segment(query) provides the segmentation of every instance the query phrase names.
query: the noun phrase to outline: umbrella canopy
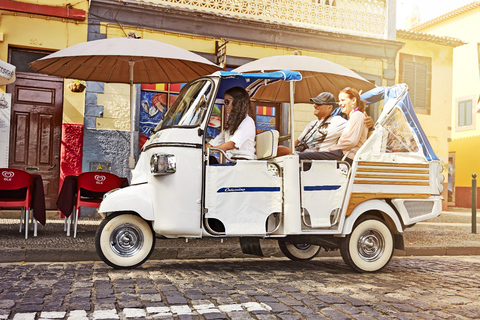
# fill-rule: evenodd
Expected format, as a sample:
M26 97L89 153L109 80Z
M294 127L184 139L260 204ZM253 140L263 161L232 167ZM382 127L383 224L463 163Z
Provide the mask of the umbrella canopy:
M28 67L37 72L65 78L112 83L130 83L130 63L133 63L133 83L178 83L187 82L221 69L203 57L184 49L168 44L153 40L129 38L112 38L81 43L58 51L31 63Z
M302 80L295 83L294 103L310 103L310 98L315 97L322 92L330 92L338 97L338 92L346 87L351 87L358 90L367 91L374 88L374 85L353 71L336 63L323 59L314 57L295 55L286 55L282 56L275 56L263 58L247 63L233 70L235 72L265 72L281 70L291 70L300 72L302 75ZM290 102L288 83L283 82L261 88L253 97L259 100L266 100L280 102Z
M0 61L0 85L4 85L12 83L16 80L16 76L15 74L16 68L15 66L1 60Z
M168 44L153 40L139 39L133 36L125 38L115 38L91 41L74 45L56 52L30 63L28 67L37 72L65 78L112 83L130 83L130 148L129 167L133 169L135 165L134 150L134 114L135 106L134 83L179 83L188 82L197 78L215 72L221 68L198 55L187 50Z

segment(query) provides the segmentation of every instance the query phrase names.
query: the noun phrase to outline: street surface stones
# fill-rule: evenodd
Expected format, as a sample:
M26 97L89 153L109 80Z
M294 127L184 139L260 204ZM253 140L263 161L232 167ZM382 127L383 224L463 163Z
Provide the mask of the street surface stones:
M0 263L0 319L30 320L37 319L263 319L434 319L480 319L480 256L434 256L430 257L394 257L388 266L379 272L371 274L354 272L338 257L317 258L308 262L294 262L284 258L248 259L171 260L150 260L139 268L128 270L115 270L100 262L56 263Z

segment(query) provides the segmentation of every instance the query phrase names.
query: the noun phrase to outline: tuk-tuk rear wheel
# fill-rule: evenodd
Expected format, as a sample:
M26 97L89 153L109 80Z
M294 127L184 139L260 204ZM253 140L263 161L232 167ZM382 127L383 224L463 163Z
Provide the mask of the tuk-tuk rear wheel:
M154 250L156 237L150 224L139 216L134 214L126 213L116 213L109 216L102 222L97 230L95 240L95 244L97 252L102 260L108 265L116 269L127 268L134 268L144 263L150 256Z
M351 234L342 239L340 249L342 257L345 263L358 272L373 272L378 271L387 265L393 256L394 248L394 238L392 233L384 221L377 217L372 216L363 218L356 222Z
M313 259L320 251L321 247L317 245L307 244L294 244L286 241L282 239L279 239L278 242L280 249L285 256L290 259L294 261L307 261Z

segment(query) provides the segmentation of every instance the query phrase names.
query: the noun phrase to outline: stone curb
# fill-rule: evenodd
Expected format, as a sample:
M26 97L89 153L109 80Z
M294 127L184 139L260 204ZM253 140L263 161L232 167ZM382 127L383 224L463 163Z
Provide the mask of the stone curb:
M101 261L95 250L87 249L49 249L29 248L17 249L8 248L2 250L0 257L0 263L31 262L66 262L89 261ZM195 259L215 259L238 258L251 258L256 256L243 254L239 246L235 247L228 245L224 247L199 247L193 246L189 248L187 243L185 247L156 247L152 255L149 260L167 260L178 259L182 260ZM404 250L395 250L394 256L455 256L480 255L480 247L409 247ZM263 247L265 258L274 257L285 257L275 246ZM340 251L333 251L329 252L321 251L318 257L340 257Z

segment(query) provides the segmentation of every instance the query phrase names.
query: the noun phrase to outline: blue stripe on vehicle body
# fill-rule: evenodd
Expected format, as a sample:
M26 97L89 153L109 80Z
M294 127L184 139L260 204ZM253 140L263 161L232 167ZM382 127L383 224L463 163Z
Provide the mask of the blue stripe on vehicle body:
M339 185L326 185L322 186L306 186L304 187L304 191L321 191L338 190L341 186Z
M221 188L216 192L218 193L222 193L241 192L278 192L281 190L280 187L227 187L225 188Z

